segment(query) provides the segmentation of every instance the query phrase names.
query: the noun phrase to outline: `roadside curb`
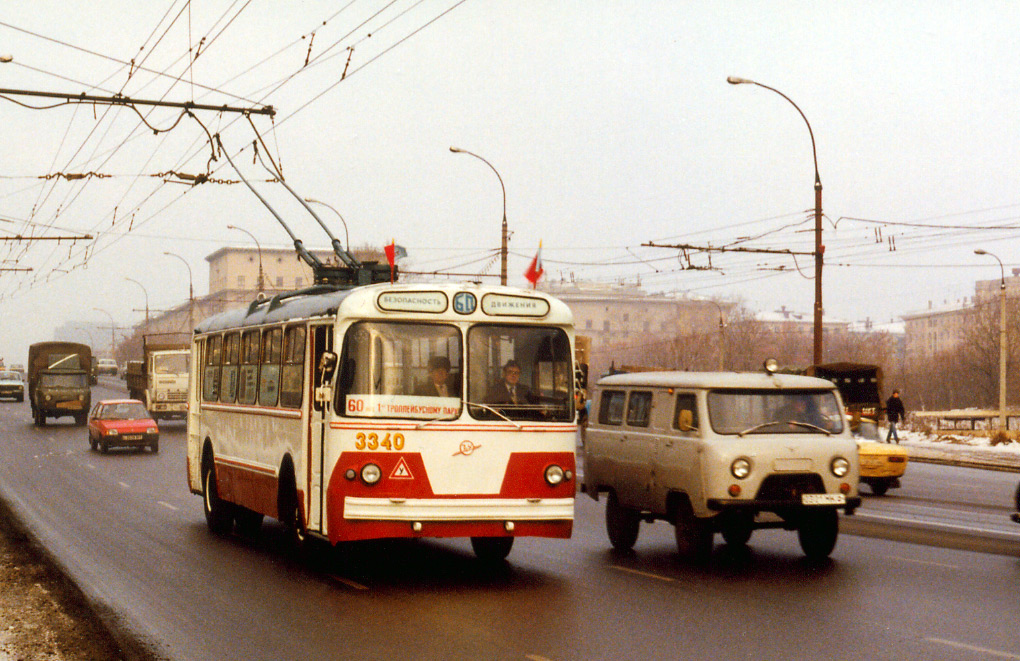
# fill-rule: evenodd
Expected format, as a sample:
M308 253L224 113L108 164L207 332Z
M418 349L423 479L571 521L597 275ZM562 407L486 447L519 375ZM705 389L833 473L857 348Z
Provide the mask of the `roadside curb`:
M910 461L998 471L1020 473L1020 456L1004 456L1000 453L984 451L977 449L962 449L950 451L905 445L901 445L907 450Z

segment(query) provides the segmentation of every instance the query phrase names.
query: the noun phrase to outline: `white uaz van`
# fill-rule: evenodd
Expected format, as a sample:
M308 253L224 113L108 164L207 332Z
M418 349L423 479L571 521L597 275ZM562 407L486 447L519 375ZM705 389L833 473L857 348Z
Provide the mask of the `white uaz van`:
M756 528L796 529L803 552L811 558L825 558L833 551L838 535L840 508L850 515L858 505L858 450L844 417L842 403L834 384L821 378L765 373L647 372L607 376L597 382L585 444L583 490L596 501L601 493L607 493L606 526L613 547L627 550L635 544L641 521L665 520L674 524L679 554L691 560L706 560L712 551L714 533L721 532L727 544L745 545Z

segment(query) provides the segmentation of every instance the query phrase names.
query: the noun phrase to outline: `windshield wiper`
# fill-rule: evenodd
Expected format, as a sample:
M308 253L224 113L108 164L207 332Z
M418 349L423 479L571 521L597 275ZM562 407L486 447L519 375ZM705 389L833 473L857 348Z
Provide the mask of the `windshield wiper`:
M516 426L519 431L524 427L508 417L500 411L485 404L470 402L465 402L469 406L476 406L492 412L504 420Z
M784 424L784 421L771 421L758 424L748 428L742 431L737 433L738 437L742 437L747 434L772 425Z
M819 431L831 436L832 432L822 427L809 423L800 421L790 420L788 424L807 428Z
M416 430L438 421L451 421L456 420L460 415L459 410L457 414L449 417L439 417L433 418L420 422L415 428Z

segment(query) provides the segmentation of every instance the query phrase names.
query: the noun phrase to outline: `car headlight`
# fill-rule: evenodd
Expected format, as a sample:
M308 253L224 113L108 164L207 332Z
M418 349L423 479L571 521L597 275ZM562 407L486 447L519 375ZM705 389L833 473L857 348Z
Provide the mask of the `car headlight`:
M831 472L837 477L843 477L849 472L850 464L848 460L842 457L837 457L832 460L830 466Z
M365 465L361 470L361 477L364 482L369 485L377 483L381 478L381 470L377 465L369 463Z
M119 435L119 431L115 429L111 429L106 432L106 435L111 436L115 436Z
M155 427L151 427L147 429L147 433L150 434L157 434L159 429Z
M751 462L745 458L737 458L731 465L731 474L738 479L745 479L751 472Z
M555 486L563 482L565 476L562 468L557 465L551 465L545 469L545 479L550 486Z

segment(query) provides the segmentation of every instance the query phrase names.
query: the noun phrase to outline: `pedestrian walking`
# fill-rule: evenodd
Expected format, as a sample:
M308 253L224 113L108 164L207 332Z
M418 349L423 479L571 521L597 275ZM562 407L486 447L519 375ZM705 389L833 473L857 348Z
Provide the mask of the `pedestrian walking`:
M888 444L892 438L899 445L899 440L897 430L897 425L905 419L905 408L898 389L894 389L891 395L886 402L886 412L889 425L889 428L886 440Z

